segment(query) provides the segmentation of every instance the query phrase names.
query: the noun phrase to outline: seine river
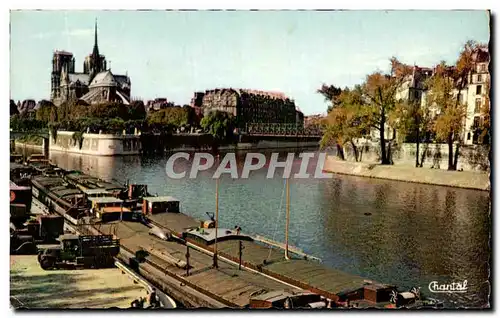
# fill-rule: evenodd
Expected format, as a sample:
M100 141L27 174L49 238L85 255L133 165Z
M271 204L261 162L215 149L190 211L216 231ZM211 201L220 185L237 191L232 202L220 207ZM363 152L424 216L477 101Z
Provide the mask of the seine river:
M325 265L380 282L394 284L404 289L420 285L422 294L444 300L447 307L488 307L489 284L490 226L487 192L347 176L334 175L333 179L292 179L290 183L291 210L289 239L291 244L321 259ZM50 158L53 162L66 169L76 169L105 179L148 184L150 192L179 198L183 212L197 218L207 218L206 212L215 212L215 182L212 178L214 169L199 173L196 179L168 179L165 170L167 157L143 158L136 156L110 158L53 153ZM219 206L219 220L222 227L240 226L244 232L261 235L280 241L284 241L285 217L284 181L281 177L283 169L278 169L274 179L266 179L267 168L250 173L250 179L234 179L224 174L220 181ZM467 291L463 293L431 293L428 287L431 282L436 281L440 284L445 284L467 280ZM189 175L190 162L177 160L175 171L187 170ZM301 159L297 155L293 169L298 171ZM244 162L244 152L238 157L239 169ZM314 172L315 164L311 161L310 170Z

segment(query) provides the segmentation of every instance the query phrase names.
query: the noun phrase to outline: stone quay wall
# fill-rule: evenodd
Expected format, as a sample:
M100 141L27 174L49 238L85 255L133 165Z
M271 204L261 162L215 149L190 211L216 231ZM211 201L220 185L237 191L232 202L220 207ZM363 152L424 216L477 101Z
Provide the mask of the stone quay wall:
M470 171L489 171L488 147L484 145L460 145L457 166L457 170ZM431 144L420 144L419 149L419 162L423 162L423 167L427 168L448 170L448 144L439 143L441 144L433 143ZM404 143L391 147L392 160L394 165L410 166L415 167L416 143ZM380 163L380 147L378 143L369 141L362 141L356 143L359 154L359 162L366 163ZM356 162L353 149L351 145L347 144L344 148L344 156L347 161ZM331 151L333 155L337 155L337 151L334 146ZM453 150L455 153L455 144Z

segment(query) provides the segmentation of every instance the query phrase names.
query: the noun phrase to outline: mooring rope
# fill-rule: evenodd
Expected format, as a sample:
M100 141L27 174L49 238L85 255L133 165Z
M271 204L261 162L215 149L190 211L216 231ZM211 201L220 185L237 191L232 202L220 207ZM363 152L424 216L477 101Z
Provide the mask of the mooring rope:
M276 231L277 233L280 218L281 216L282 206L286 185L286 179L285 181L281 197L279 210L278 217L276 224L275 231L274 231L272 240L275 241ZM269 253L267 259L268 260L270 259L272 251L272 245L270 245L269 248Z

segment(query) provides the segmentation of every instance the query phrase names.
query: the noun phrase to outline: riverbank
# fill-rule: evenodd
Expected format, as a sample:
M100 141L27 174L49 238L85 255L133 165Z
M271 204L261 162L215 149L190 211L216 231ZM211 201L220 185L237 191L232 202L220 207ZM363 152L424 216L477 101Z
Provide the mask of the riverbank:
M109 308L113 307L122 308L129 308L132 301L141 297L147 297L147 291L141 284L137 284L127 275L123 275L121 269L113 268L90 270L56 270L46 271L40 268L36 256L30 255L10 256L10 288L11 302L28 308L47 309L58 309Z
M489 191L489 175L485 172L461 171L450 171L438 169L420 168L404 165L382 165L370 163L342 161L333 156L328 156L323 167L323 171L339 174L358 176L416 183L428 184L486 191Z

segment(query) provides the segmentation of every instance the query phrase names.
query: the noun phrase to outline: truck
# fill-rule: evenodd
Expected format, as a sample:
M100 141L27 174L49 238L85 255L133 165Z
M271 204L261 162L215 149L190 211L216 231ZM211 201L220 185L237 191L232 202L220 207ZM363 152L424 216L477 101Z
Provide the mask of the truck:
M42 244L47 244L56 243L59 236L64 233L64 218L58 215L50 214L48 215L40 215L27 221L21 225L11 222L10 227L10 250L11 254L37 254L37 245Z
M71 267L97 268L104 267L110 267L114 266L114 257L117 256L120 250L120 241L112 235L87 235L65 234L59 237L60 244L41 249L38 255L38 261L42 269L46 270Z

